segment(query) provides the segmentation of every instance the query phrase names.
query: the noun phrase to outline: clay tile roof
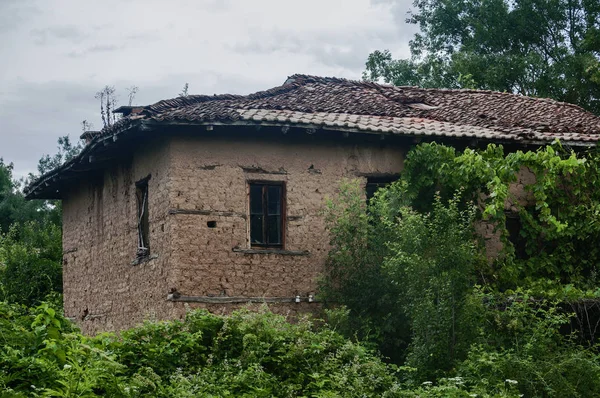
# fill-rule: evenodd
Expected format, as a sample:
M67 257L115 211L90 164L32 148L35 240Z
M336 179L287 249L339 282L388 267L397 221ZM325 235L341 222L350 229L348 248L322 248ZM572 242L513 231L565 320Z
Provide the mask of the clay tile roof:
M457 133L452 135L484 138L520 141L552 141L557 138L573 142L582 141L596 141L600 136L600 118L574 105L551 100L490 91L470 90L425 89L414 87L401 87L351 80L303 75L292 75L282 86L244 96L234 95L194 95L166 100L144 107L142 111L124 119L121 123L126 123L130 118L158 121L175 121L205 123L216 122L225 123L235 121L274 122L282 124L311 124L330 128L345 127L366 131L378 131L401 134L412 134L405 129L412 119L422 119L427 134L445 136L450 135L439 127L452 124ZM357 116L363 116L359 124L351 119Z
M440 137L472 138L488 141L542 144L558 139L570 145L593 146L600 140L600 118L575 105L544 99L490 91L464 90L425 89L414 87L399 87L337 78L302 75L293 75L281 86L248 95L194 95L165 100L143 107L122 107L116 110L123 114L123 118L94 136L79 156L57 169L41 177L26 189L28 197L50 197L57 194L57 181L70 178L68 174L77 174L86 162L91 163L97 154L119 145L118 136L122 133L151 124L202 124L291 126L319 130L340 130L345 132Z

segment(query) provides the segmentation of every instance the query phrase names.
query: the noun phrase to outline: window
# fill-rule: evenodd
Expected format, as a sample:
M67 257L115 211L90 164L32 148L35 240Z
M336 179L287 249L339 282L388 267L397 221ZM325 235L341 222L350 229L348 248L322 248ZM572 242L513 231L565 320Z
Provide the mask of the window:
M148 199L148 182L151 176L149 176L137 182L136 183L137 215L138 231L138 242L137 257L143 257L148 256L150 252L149 239L149 222Z
M373 198L378 189L385 187L398 179L398 176L388 175L390 176L374 177L367 177L366 190L366 194L367 202L369 202L371 198Z
M525 237L521 235L521 233L523 226L520 217L519 213L509 212L505 212L505 225L509 235L508 240L512 243L515 250L515 255L517 259L524 260L530 258L527 254L526 245L527 241Z
M250 187L250 234L251 246L264 247L283 247L284 197L284 184L280 182L251 182Z

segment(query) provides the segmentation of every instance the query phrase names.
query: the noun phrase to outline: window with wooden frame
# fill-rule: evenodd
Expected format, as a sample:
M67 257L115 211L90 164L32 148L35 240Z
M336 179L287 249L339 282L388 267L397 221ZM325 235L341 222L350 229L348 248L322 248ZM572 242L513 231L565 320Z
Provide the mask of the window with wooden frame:
M283 182L257 181L249 183L250 231L250 241L252 247L269 247L282 248L284 244L285 186Z
M144 257L150 255L149 234L149 223L148 192L148 182L151 176L149 176L137 182L136 183L137 216L138 245L137 254L138 257Z

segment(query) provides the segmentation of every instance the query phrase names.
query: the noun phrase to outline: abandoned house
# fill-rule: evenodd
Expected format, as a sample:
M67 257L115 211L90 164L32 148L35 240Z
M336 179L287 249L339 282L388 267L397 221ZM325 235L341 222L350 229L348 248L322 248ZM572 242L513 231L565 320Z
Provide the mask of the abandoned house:
M557 139L570 146L595 146L600 129L600 119L576 106L555 101L487 91L426 89L392 86L334 78L293 75L280 87L248 95L194 95L166 100L147 106L127 106L116 109L123 117L109 128L84 134L87 144L80 155L29 185L26 197L63 200L64 306L66 315L76 319L86 333L123 329L149 318L165 319L183 316L187 305L221 312L253 302L267 302L275 312L311 311L316 306L317 280L328 253L328 237L321 212L326 196L333 197L342 178L361 178L367 193L396 178L403 168L403 155L418 142L434 140L461 147L501 143L512 149L541 146Z

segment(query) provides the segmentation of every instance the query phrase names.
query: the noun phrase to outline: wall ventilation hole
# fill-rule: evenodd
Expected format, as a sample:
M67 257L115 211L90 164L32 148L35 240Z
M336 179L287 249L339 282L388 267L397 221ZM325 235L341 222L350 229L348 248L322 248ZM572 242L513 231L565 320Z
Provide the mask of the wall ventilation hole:
M215 221L208 221L207 224L208 228L215 228L217 226L217 222Z

